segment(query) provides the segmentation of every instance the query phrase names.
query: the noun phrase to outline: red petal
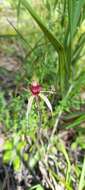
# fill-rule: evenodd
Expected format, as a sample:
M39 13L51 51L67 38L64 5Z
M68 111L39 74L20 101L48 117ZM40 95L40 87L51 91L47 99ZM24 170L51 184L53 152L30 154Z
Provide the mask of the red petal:
M36 85L32 85L31 84L30 89L33 95L38 95L40 93L41 89L41 85L37 84Z

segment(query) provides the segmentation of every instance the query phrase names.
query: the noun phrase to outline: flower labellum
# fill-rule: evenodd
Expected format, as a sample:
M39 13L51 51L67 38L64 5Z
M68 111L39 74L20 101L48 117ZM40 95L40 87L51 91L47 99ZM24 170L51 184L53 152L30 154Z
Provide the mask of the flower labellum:
M42 88L40 84L39 84L35 81L34 80L30 87L30 89L32 93L34 96L38 96L41 91L41 87Z

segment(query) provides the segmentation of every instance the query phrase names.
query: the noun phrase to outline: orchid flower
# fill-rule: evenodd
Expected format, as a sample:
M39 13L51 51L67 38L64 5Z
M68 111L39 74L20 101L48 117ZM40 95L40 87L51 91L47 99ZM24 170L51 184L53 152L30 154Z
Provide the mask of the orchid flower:
M37 101L38 100L39 102L39 96L42 100L43 98L43 102L44 101L51 112L52 114L52 106L46 95L45 95L42 93L46 91L42 91L42 86L38 83L35 81L33 81L29 88L31 92L32 95L30 97L28 101L27 110L27 118L29 116L32 106L34 100Z

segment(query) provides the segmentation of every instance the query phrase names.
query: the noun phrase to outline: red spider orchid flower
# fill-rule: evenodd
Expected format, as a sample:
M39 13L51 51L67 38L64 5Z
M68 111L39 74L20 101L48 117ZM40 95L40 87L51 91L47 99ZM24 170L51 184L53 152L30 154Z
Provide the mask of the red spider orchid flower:
M52 112L52 107L50 102L47 97L48 96L46 96L41 92L43 92L42 89L41 85L35 81L34 80L30 86L30 90L32 94L30 97L28 101L27 109L27 113L26 114L28 119L28 116L30 113L32 106L34 98L36 102L37 101L39 101L41 100L36 98L39 97L42 99L43 99L43 100L46 104L50 111Z
M30 88L32 95L37 96L40 94L42 88L40 84L39 84L35 81L33 81L33 82L30 87Z

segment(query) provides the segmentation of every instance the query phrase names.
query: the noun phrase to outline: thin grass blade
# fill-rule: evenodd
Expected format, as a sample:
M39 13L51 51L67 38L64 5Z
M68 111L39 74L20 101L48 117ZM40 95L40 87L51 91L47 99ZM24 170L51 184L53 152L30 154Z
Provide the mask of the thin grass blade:
M78 190L83 190L85 183L85 158L84 156L84 160L81 174L79 185Z
M28 10L28 11L34 19L44 33L47 38L48 38L50 42L53 46L57 52L59 56L59 75L60 89L62 96L64 96L66 89L68 85L67 84L68 82L67 77L68 73L66 69L66 62L65 51L63 46L56 38L52 33L45 25L38 15L36 13L34 10L26 0L23 1L23 0L22 1L23 6Z

